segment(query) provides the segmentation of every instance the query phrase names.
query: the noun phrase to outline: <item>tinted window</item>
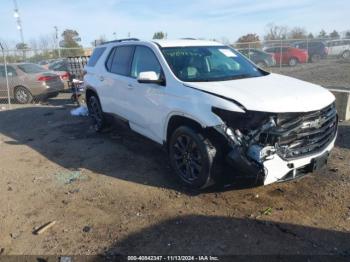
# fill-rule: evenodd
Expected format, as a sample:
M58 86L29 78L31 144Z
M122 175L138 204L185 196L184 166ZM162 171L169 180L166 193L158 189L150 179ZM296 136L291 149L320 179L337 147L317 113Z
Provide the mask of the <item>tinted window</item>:
M276 52L276 48L270 48L266 49L266 52L272 53Z
M295 45L296 48L306 49L307 44L305 43L298 43L296 44Z
M17 76L16 70L11 66L7 66L7 69L8 75ZM0 66L0 77L5 77L6 73L5 75L5 68L4 66Z
M113 49L112 50L109 55L106 62L106 67L108 71L111 71L111 68L114 56L114 53L116 49L115 48Z
M135 52L133 61L132 65L131 76L137 78L140 72L155 71L157 74L159 78L161 71L161 67L155 55L151 49L146 47L141 46L137 46Z
M56 71L69 71L68 68L68 63L62 62L59 62L51 64L48 68L51 70Z
M163 54L173 72L180 80L194 82L207 81L221 81L246 78L263 76L262 72L247 60L239 53L232 49L226 46L202 46L198 47L176 47L162 48Z
M35 73L39 73L47 71L48 70L46 70L38 65L34 64L20 64L22 65L18 65L18 68L24 72L30 74Z
M134 48L133 46L120 46L119 48L118 46L114 52L113 59L110 69L110 72L117 74L128 76L130 75L130 70L132 59Z
M88 64L87 62L87 66L93 67L94 66L95 66L98 60L101 56L105 50L107 48L103 47L99 47L101 48L95 48L93 52L93 53L89 59Z

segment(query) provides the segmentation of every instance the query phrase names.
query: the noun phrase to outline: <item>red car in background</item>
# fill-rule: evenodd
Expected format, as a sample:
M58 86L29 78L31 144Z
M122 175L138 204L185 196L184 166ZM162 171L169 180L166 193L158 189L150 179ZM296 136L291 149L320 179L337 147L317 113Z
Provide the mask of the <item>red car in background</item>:
M272 47L265 49L265 52L273 54L277 64L281 64L279 63L282 62L282 64L286 64L290 66L295 66L299 63L307 63L308 59L308 54L307 50L291 47ZM282 53L282 58L281 56Z

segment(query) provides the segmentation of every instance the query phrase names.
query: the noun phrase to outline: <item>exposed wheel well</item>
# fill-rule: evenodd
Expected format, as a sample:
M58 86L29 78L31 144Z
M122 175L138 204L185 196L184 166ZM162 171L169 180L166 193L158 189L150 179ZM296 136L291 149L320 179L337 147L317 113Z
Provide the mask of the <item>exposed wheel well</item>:
M90 89L87 89L86 92L86 102L89 101L90 97L93 95L95 95L99 100L99 98L97 94L94 90Z
M169 120L167 127L167 131L166 142L169 141L170 138L172 134L178 127L183 126L187 126L191 127L197 131L202 129L202 127L199 123L194 120L187 117L176 115L177 116L172 116Z
M212 127L209 127L203 128L201 124L194 120L184 116L182 116L176 115L171 117L168 123L167 130L167 134L165 144L167 149L172 133L179 127L182 126L187 126L192 128L196 131L201 131L204 136L209 137L216 143L221 143L219 144L225 143L225 138L218 132Z

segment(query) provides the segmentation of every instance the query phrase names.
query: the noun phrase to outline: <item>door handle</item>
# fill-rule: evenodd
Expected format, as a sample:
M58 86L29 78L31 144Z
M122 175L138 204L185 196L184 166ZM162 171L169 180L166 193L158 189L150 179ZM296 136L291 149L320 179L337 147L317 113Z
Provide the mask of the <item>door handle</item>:
M99 76L101 77L99 78L101 82L104 81L104 77L103 76Z
M133 89L135 87L131 84L129 84L127 85L128 89Z

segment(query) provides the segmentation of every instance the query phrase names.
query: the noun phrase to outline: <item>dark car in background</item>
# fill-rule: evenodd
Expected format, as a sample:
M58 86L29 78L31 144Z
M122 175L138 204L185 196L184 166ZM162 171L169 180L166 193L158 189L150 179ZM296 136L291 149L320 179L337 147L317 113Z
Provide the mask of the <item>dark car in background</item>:
M65 83L65 89L68 89L70 85L69 83L74 79L78 79L82 80L83 79L84 71L84 67L87 62L89 58L88 56L78 56L74 57L70 57L57 60L49 65L48 69L54 71L60 76L61 80Z
M304 50L292 47L286 46L281 47L277 46L278 47L269 47L264 50L265 52L273 54L275 60L277 64L286 64L290 66L295 66L300 63L307 63L308 59L308 54L306 50Z
M250 48L245 48L243 49L238 49L239 52L252 61L258 66L262 68L266 67L270 67L275 66L276 62L273 55L258 49Z
M309 62L315 62L319 61L319 60L327 57L328 53L328 49L326 45L327 44L322 41L318 41L312 40L314 41L299 41L292 44L293 47L305 50L307 50L309 58Z
M59 60L57 60L52 63L48 65L48 69L54 71L61 79L64 83L64 89L69 89L69 82L71 79L71 74L72 70L71 66L68 61L69 60L63 59Z

